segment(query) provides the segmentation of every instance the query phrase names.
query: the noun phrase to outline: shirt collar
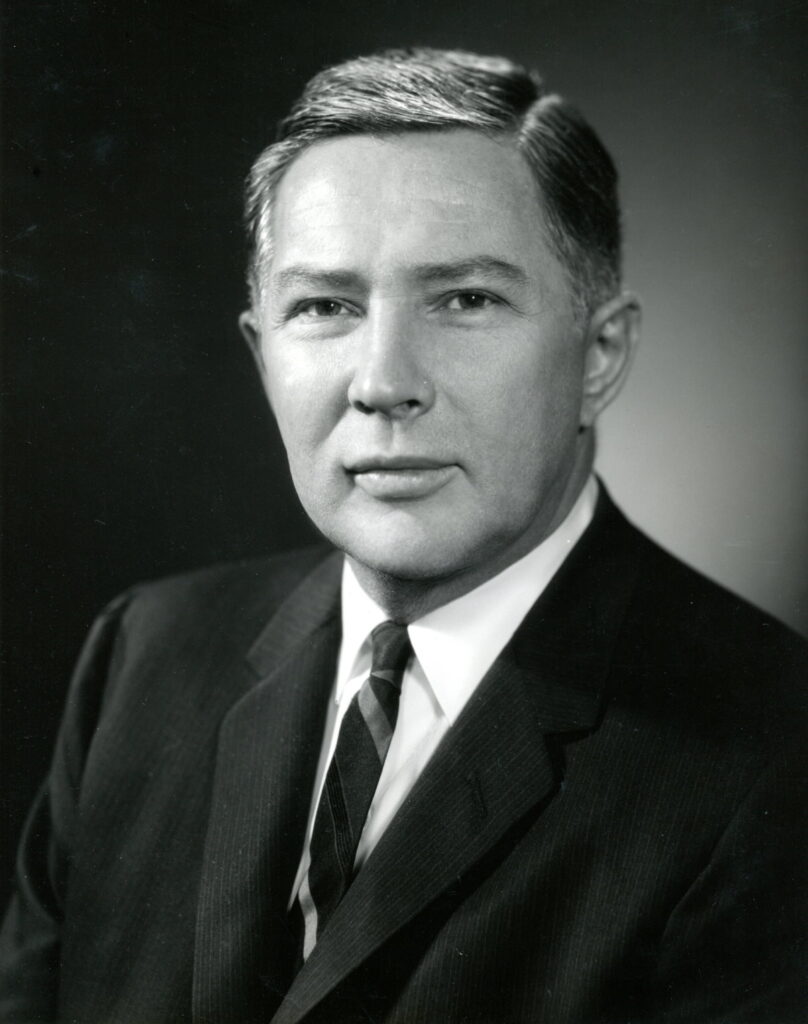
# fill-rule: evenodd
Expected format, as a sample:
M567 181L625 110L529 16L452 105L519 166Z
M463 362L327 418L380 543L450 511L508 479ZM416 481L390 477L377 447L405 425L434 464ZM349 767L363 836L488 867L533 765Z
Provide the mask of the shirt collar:
M441 709L452 724L481 680L565 559L592 519L597 498L597 481L591 475L567 516L554 532L526 555L480 586L410 624L409 633L414 652ZM388 615L364 592L346 558L344 564L342 582L342 619L343 635L337 671L336 699L339 703L348 680L370 668L369 633Z
M369 671L370 663L369 635L376 626L388 618L385 612L368 596L359 583L346 557L343 564L341 595L342 639L337 670L336 703L340 703L347 682L360 671Z

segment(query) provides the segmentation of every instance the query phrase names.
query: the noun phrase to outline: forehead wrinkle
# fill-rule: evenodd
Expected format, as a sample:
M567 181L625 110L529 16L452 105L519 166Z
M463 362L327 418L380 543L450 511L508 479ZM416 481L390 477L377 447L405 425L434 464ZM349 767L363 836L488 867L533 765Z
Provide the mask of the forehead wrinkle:
M370 146L375 140L356 138L328 140L313 145L292 164L279 183L272 212L273 255L264 264L264 278L270 287L293 285L292 275L276 276L289 265L319 275L316 288L355 289L367 294L371 289L456 282L464 277L477 278L475 284L503 282L543 294L555 288L546 278L557 258L548 243L541 205L536 199L535 182L521 154L495 147L473 135L458 145L442 136L439 146L425 147L421 137ZM314 280L297 275L293 284L312 286ZM394 156L377 166L371 158L380 154Z
M413 199L420 208L419 217L446 223L464 223L471 212L478 217L481 203L490 202L492 182L500 186L504 179L510 182L513 191L496 187L497 205L505 198L518 222L524 221L526 211L535 201L535 181L522 155L510 146L483 138L484 144L496 146L496 163L492 166L492 155L484 152L460 167L445 166L430 167L430 152L409 152L407 146L438 136L442 152L446 151L447 135L427 132L415 139L383 138L368 136L350 136L318 141L300 154L279 181L274 206L284 206L287 217L309 219L325 213L326 219L338 223L346 218L353 223L366 211L369 224L377 225L378 219L370 210L376 205L413 214ZM358 162L359 178L351 173L335 178L332 167L312 166L312 159L347 145L350 159L359 159L351 151L358 147L369 147L370 156L380 153L388 157L384 162L384 171L369 179L362 176L362 162ZM413 169L425 170L417 196L412 193ZM458 130L455 134L480 142L479 132ZM348 214L345 208L356 207Z

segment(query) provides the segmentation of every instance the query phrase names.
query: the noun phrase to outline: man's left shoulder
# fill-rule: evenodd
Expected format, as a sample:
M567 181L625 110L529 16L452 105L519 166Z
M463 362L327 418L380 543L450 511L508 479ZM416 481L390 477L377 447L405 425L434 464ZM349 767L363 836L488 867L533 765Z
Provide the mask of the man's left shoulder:
M652 679L671 699L672 706L680 698L683 706L698 711L712 720L723 719L728 727L777 734L805 731L808 700L808 642L777 619L680 560L645 535L639 533L641 554L634 592L625 625L625 634L642 669L640 676L648 686Z
M638 600L644 611L642 617L652 629L665 634L682 649L691 650L707 663L742 662L787 670L791 663L805 667L808 654L808 642L774 616L695 569L645 536L644 572L638 578Z

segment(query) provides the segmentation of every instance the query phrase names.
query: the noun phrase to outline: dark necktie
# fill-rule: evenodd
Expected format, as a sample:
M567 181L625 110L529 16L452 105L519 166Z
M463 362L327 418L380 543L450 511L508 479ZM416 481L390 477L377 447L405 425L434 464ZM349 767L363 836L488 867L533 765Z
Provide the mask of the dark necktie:
M352 880L357 848L395 728L403 676L411 651L406 627L387 621L376 627L371 634L372 652L371 671L343 717L334 754L326 776L315 819L310 845L310 867L297 896L303 924L302 959L306 959Z

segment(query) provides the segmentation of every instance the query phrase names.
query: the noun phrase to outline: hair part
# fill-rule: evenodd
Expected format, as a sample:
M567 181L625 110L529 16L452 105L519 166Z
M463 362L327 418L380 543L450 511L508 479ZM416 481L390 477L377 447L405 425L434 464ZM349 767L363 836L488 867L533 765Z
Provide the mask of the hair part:
M287 117L278 126L277 139L257 157L247 178L245 212L249 249L248 281L254 308L260 303L261 283L272 255L270 221L275 192L286 169L300 153L319 140L350 135L395 135L411 132L473 129L499 141L510 139L526 160L534 176L551 246L567 273L578 313L584 317L620 291L622 241L616 169L606 149L582 115L562 97L545 92L540 76L504 58L480 56L465 52L417 48L389 50L329 67L313 77Z

